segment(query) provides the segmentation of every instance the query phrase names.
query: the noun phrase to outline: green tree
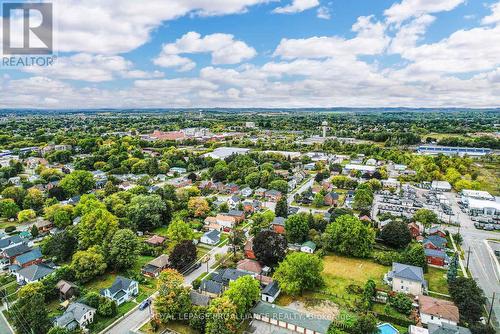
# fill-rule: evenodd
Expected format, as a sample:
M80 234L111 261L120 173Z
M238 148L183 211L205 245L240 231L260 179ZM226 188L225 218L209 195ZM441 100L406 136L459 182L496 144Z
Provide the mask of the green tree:
M324 198L324 197L319 191L314 197L312 204L313 206L317 208L321 207L325 205Z
M31 283L21 288L17 294L17 300L9 311L13 324L16 329L17 333L28 334L44 334L47 332L51 325L45 305L42 283L38 282L36 283Z
M34 220L36 217L36 213L34 210L30 209L25 209L27 210L23 210L18 213L17 218L20 223L25 223Z
M428 268L426 258L425 251L421 243L414 243L409 245L403 254L402 259L402 263L409 264L415 266L422 267L425 273Z
M15 202L18 207L22 207L24 199L26 195L26 190L22 189L24 188L13 186L9 186L11 187L6 187L2 192L1 194L4 199L11 199Z
M377 324L377 320L372 314L369 313L365 314L359 315L354 326L352 330L352 333L357 334L378 333Z
M435 212L431 211L432 210L421 208L423 209L418 209L415 213L413 217L414 220L423 224L424 228L428 228L435 224L439 223L439 221L438 217Z
M449 292L454 302L457 306L459 310L461 321L468 323L473 323L479 321L483 313L484 308L483 308L486 301L483 290L479 287L473 278L457 277L457 279L449 285Z
M288 191L288 183L284 180L279 179L277 180L271 181L268 186L270 188L268 189L273 189L279 191L283 194L286 194Z
M353 204L353 208L360 210L367 210L371 208L373 201L374 197L371 188L367 187L368 188L362 188L358 187L358 188L355 192Z
M261 176L259 172L252 172L245 177L245 182L249 187L254 188L258 187L260 183L260 178Z
M95 181L93 176L91 172L82 170L77 170L67 175L61 180L59 185L65 192L69 196L81 195L91 190L95 187Z
M187 269L195 262L197 255L197 250L195 244L190 240L186 240L180 242L176 244L171 253L169 258L171 267L180 271L183 271Z
M371 309L373 304L373 300L376 296L376 283L371 279L369 279L366 283L364 287L363 294L363 300L364 306L366 310L370 310Z
M380 238L384 241L384 243L392 247L399 248L404 248L411 242L412 238L411 233L408 227L407 223L400 221L395 220L388 223L382 230L380 234Z
M105 209L97 209L97 210L84 214L78 226L79 248L83 250L95 245L103 245L104 247L109 244L113 236L118 229L118 219L108 211Z
M395 309L397 311L403 314L408 315L411 313L413 300L405 294L400 292L393 296L389 296L389 305Z
M66 261L71 258L71 257L76 250L78 245L78 240L75 236L73 229L68 228L58 233L47 237L42 241L41 248L42 254L47 257L52 258L56 261Z
M323 284L323 280L320 274L323 269L323 262L315 255L299 252L295 252L288 255L279 265L273 277L277 280L283 292L292 295L302 294L306 290L311 290L320 286Z
M207 313L208 317L206 325L206 334L230 334L237 333L239 326L240 321L238 318L238 311L237 306L230 301L228 297L221 297L215 299L211 302Z
M184 278L180 273L173 269L166 269L160 273L157 283L158 295L154 300L153 305L155 311L158 315L162 323L166 323L174 319L177 319L183 313L188 311L191 305L188 288L184 287Z
M115 269L124 269L133 267L138 258L140 247L140 243L137 237L134 232L128 229L119 229L114 235L111 241L109 253L109 258L108 262L112 264Z
M100 275L104 274L107 267L104 257L101 253L96 247L92 247L87 250L83 251L77 251L73 256L71 264L71 268L75 273L75 277L80 281L85 283Z
M300 214L295 214L288 217L285 222L285 226L286 236L289 242L294 243L301 243L306 240L309 230L307 215L302 213L298 213Z
M282 196L278 201L276 204L275 213L277 217L282 217L286 218L288 215L288 204L286 196Z
M253 240L253 250L257 260L268 266L273 267L285 258L287 250L287 240L283 235L270 230L263 230L257 234Z
M45 199L43 193L39 190L35 188L32 188L27 190L26 195L24 198L23 203L23 207L26 209L31 209L35 211L39 212L43 209Z
M192 228L186 223L182 220L176 219L169 224L167 231L167 238L175 244L187 240L191 241L194 237L194 233Z
M127 216L133 225L134 224L138 230L145 231L150 231L167 223L168 221L169 214L167 206L158 195L140 195L133 197L127 211Z
M333 251L350 256L361 257L368 257L371 253L375 238L375 234L374 229L362 222L359 218L349 215L343 215L338 218L327 226L323 236L323 241L326 248Z
M212 169L211 172L212 179L217 182L218 181L225 181L229 173L229 170L227 165L225 161L221 160L223 161L218 161Z
M191 197L188 201L188 209L193 217L205 217L210 210L209 204L208 204L207 200L202 197Z
M231 302L237 307L237 311L240 317L243 317L250 309L260 298L260 284L258 280L249 275L241 276L237 280L230 282L229 288L224 292L223 296L228 297Z
M449 265L447 273L447 279L449 284L455 281L457 277L458 271L458 257L457 253L455 253Z
M30 233L33 238L37 238L39 236L39 232L37 226L35 225L33 225L30 230Z
M0 200L0 216L7 219L14 218L16 217L20 210L17 204L11 199L2 199L4 200Z

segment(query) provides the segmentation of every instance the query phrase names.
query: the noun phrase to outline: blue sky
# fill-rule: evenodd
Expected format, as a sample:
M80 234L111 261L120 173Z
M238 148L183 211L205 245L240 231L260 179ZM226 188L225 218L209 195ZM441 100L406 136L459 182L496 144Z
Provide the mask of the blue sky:
M54 67L34 68L0 69L0 107L16 108L173 107L319 107L339 106L360 107L500 107L500 2L496 0L356 0L352 1L296 0L271 1L265 0L149 0L145 2L130 0L89 1L55 0L54 5L57 28L55 32L58 61Z

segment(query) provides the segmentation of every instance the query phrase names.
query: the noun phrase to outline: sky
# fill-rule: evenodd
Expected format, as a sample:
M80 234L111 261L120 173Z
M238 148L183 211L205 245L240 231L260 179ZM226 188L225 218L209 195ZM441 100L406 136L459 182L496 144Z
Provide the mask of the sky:
M0 108L155 108L262 107L285 108L334 107L500 107L500 1L496 0L165 0L54 0L55 41L56 63L51 67L0 68Z

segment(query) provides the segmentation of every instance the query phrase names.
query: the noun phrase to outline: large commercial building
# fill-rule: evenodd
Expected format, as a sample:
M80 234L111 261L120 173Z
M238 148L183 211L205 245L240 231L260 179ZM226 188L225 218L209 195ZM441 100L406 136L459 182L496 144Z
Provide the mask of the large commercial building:
M459 147L439 146L427 145L423 145L418 147L417 152L421 154L430 155L436 155L440 154L449 155L459 155L464 156L462 155L475 156L482 156L493 153L493 150L488 148L479 148Z

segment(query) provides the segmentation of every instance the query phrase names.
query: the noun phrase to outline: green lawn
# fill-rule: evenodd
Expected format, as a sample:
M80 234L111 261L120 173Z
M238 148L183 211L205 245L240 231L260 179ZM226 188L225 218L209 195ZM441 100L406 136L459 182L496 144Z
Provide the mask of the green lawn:
M428 290L439 293L449 295L447 280L447 271L445 270L432 267L428 267L428 272L424 275L426 280L428 281Z
M211 247L209 246L202 245L198 244L196 248L197 248L197 258L199 259L208 253L211 249Z
M6 219L4 218L0 218L0 229L4 229L9 226L13 226L17 227L18 225L18 223L16 222L10 222Z
M162 226L164 227L159 227L153 230L153 234L155 234L165 237L167 237L167 233L168 227L166 226Z
M170 329L178 333L183 334L199 334L199 332L191 328L186 324L182 322L176 321L174 322L170 322L166 325L161 324L159 329L155 332L151 327L150 322L147 323L140 328L140 332L145 334L162 333L167 329Z

